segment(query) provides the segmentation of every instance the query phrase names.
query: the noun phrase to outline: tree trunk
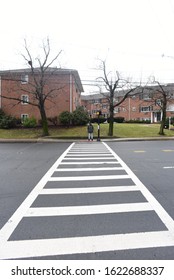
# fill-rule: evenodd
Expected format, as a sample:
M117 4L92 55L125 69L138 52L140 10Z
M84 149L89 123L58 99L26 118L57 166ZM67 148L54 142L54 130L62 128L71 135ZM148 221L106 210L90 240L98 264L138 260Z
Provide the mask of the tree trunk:
M40 106L39 111L40 109L41 120L42 122L43 136L48 136L49 134L48 127L48 123L45 110L44 105L42 106Z
M110 118L109 126L109 130L108 134L109 136L113 136L113 130L114 124L112 119L112 122Z
M109 129L108 134L109 136L113 136L114 121L114 108L111 104L110 108L110 112L109 125Z
M165 133L164 132L164 128L166 120L166 111L167 103L166 96L163 95L164 99L163 99L162 114L163 112L160 128L159 135L164 135Z

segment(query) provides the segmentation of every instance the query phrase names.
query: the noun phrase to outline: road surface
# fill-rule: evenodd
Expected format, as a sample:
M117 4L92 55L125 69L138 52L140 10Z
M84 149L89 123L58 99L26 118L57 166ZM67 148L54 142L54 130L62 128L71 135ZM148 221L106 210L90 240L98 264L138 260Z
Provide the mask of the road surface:
M31 167L22 174L27 175L23 180L23 184L19 184L21 189L24 193L17 202L11 204L18 206L10 218L4 221L0 233L0 259L174 259L174 222L172 217L156 197L159 197L160 193L156 188L156 194L149 191L149 180L152 176L147 167L142 170L142 163L151 158L154 160L154 155L142 157L147 151L132 144L105 143L99 142L79 142L70 144L29 144L23 145L18 154L22 153L23 160L14 158L16 153L10 145L13 154L9 154L10 159L13 158L15 165L11 162L13 168L9 167L13 172L21 170L21 178L24 165ZM5 195L5 191L2 185L1 189L3 202L3 192L7 203L6 207L10 208L10 199ZM138 176L138 166L141 171L139 177L143 177L142 174L146 174L141 182ZM4 220L9 215L4 208ZM5 151L1 150L1 155L6 156ZM135 153L133 160L130 153ZM17 181L14 177L15 189ZM35 161L30 159L35 155ZM36 182L41 173L41 179ZM5 168L5 161L1 173ZM47 154L47 163L45 160ZM125 158L126 162L121 159Z

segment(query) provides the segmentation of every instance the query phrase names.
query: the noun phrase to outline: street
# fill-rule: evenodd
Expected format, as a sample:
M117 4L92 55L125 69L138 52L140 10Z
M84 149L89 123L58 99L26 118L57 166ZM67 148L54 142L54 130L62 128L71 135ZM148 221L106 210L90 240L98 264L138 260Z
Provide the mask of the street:
M174 190L173 186L174 152L173 141L135 141L131 142L87 142L65 143L42 143L0 144L0 156L1 160L0 173L0 247L0 259L112 259L174 259Z

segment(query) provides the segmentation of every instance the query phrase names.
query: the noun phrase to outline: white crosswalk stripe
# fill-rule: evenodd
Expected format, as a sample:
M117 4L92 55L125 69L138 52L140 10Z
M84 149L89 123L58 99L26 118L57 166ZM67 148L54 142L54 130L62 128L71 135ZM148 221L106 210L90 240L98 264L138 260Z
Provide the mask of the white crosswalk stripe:
M132 204L128 203L129 204L111 204L90 206L86 206L60 207L40 207L30 208L28 212L25 215L25 217L42 216L50 216L75 215L79 215L91 214L112 213L130 212L139 211L149 211L153 209L150 205L149 203L136 203Z
M0 231L0 259L27 258L59 255L80 254L122 250L170 246L174 246L174 221L131 170L106 143L98 142L91 143L73 143L52 166ZM23 221L33 223L32 229L33 235L35 230L35 219L46 219L46 217L62 219L60 221L65 227L66 219L73 219L68 225L70 228L72 224L77 222L75 217L78 217L77 234L52 238L52 236L45 238L42 237L29 239L24 237L13 237L20 227ZM156 217L160 225L155 228L151 228L144 230L135 226L134 231L122 232L116 232L115 226L117 219L120 221L122 215L129 220L126 215L140 215L144 213ZM86 221L81 220L81 216L89 220L94 217L100 217L102 233L98 232L94 222L90 235L81 234L79 224ZM49 205L44 205L44 201L49 197ZM115 218L115 223L110 222L111 216ZM105 229L105 222L108 216L108 225ZM154 219L151 224L155 224ZM122 224L118 224L119 229ZM54 203L60 204L55 206ZM76 224L72 225L76 228ZM56 230L61 230L61 227Z

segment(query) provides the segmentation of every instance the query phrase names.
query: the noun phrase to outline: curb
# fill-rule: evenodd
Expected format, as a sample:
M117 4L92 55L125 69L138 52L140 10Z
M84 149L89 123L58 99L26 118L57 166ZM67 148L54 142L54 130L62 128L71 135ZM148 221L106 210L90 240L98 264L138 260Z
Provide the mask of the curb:
M75 142L88 142L88 140L86 139L78 138L80 139L61 138L63 139L50 138L46 138L28 139L6 139L0 138L0 143L59 143L66 142L70 143ZM101 142L120 142L139 141L161 141L174 140L174 137L146 137L144 138L105 138L107 139L103 138L102 137ZM94 138L94 142L97 142L96 138L95 140Z

